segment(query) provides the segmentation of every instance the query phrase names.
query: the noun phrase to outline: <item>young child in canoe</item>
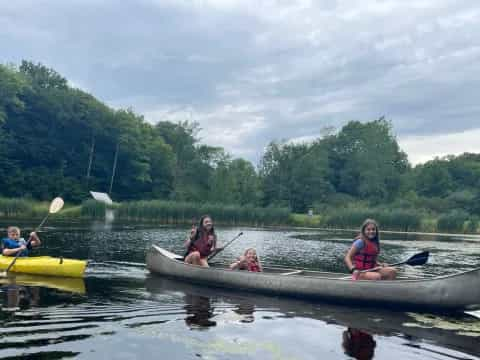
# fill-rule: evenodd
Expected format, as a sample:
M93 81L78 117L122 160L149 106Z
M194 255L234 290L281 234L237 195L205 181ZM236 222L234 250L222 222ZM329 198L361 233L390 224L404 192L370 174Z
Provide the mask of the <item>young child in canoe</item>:
M344 261L352 275L352 280L394 280L396 277L396 270L386 264L377 262L377 258L380 251L379 230L377 223L372 219L367 219L362 225L360 233L354 241L346 255ZM377 268L375 267L380 267L380 269L369 271L371 269Z
M32 248L37 247L41 245L41 241L38 236L35 232L30 232L30 242L26 241L25 239L20 237L21 233L19 227L14 226L10 226L7 230L7 237L2 240L2 255L7 256L16 256L17 253L20 252L19 257L23 257L28 256L29 252Z
M217 236L213 224L212 218L208 215L205 215L201 217L198 227L193 226L189 236L185 242L185 246L187 250L185 256L185 263L207 267L208 267L208 256L218 251L222 248L217 247Z
M230 270L246 270L254 272L262 272L262 267L259 259L254 248L250 248L245 251L244 256L240 256L239 260L236 261L230 265Z

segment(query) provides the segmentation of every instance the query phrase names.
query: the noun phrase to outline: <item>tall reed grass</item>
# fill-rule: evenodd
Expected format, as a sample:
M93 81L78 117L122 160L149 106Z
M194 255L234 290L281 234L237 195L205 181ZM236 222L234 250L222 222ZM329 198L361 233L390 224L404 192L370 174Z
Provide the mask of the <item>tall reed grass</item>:
M95 219L105 219L106 209L113 209L119 206L115 204L111 205L108 205L102 202L91 199L82 202L80 214L81 217Z
M254 226L269 225L281 225L288 224L290 213L289 209L283 208L261 208L250 206L227 205L208 203L199 204L184 202L153 200L149 201L137 201L121 203L116 212L116 218L126 220L140 221L144 220L149 221L156 221L169 224L175 224L196 223L202 215L208 214L214 218L215 222L227 225L250 225Z
M465 227L469 218L469 214L464 211L460 210L454 210L442 215L438 218L437 227L439 231L450 232L463 232L469 229Z
M0 216L4 218L35 218L44 216L48 210L49 204L45 202L40 202L22 198L0 198Z
M326 226L330 227L347 228L358 228L366 218L372 218L378 221L380 227L384 229L403 231L417 231L421 230L423 213L417 211L412 209L392 209L370 208L345 208L331 211L326 214Z

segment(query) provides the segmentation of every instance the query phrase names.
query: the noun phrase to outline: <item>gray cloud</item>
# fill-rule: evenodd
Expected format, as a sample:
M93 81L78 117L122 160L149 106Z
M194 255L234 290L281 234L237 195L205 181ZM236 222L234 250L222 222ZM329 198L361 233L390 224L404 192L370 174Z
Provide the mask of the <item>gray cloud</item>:
M391 120L400 139L423 135L434 136L480 128L480 107L476 95L480 80L480 6L470 1L436 0L406 1L402 0L378 1L250 1L246 0L138 1L33 1L20 0L0 5L1 47L0 61L17 63L23 58L40 61L56 69L75 84L116 107L132 107L151 121L189 119L201 122L203 141L223 146L235 154L257 161L269 140L318 136L323 126L340 126L349 120L370 120L384 115ZM473 144L465 143L465 151L471 151Z

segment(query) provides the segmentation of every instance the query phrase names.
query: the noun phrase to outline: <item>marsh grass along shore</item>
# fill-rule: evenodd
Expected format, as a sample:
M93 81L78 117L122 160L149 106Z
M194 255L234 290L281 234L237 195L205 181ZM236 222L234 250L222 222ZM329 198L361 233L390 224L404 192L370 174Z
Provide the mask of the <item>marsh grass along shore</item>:
M113 209L116 220L135 223L148 222L157 222L163 224L181 224L190 225L198 220L202 214L210 214L215 220L217 224L228 225L261 226L279 226L313 228L340 229L356 229L365 218L374 218L378 220L383 230L407 232L478 234L478 219L455 213L441 214L436 216L422 211L399 209L358 207L334 208L325 210L319 214L312 215L292 213L286 208L242 206L204 203L205 204L158 200L125 202L108 205L92 200L87 200L80 204L67 204L61 213L55 215L57 219L67 220L71 219L82 220L105 219L106 208ZM24 198L0 198L0 218L17 220L41 218L48 209L48 202L42 202Z

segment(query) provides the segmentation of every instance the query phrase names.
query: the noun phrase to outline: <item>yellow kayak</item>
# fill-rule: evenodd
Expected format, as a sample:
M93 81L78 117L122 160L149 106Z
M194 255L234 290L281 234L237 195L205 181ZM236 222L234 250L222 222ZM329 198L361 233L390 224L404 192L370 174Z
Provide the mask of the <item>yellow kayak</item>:
M17 258L16 262L10 270L10 272L53 276L64 277L73 277L78 278L83 277L87 262L83 260L61 258L57 258L46 256L40 256L36 257L21 257ZM14 257L0 255L0 270L6 270L13 260Z
M72 293L85 294L86 290L84 280L81 278L74 278L58 277L38 275L22 274L10 274L4 278L0 277L0 285L12 285L35 286L54 289Z

